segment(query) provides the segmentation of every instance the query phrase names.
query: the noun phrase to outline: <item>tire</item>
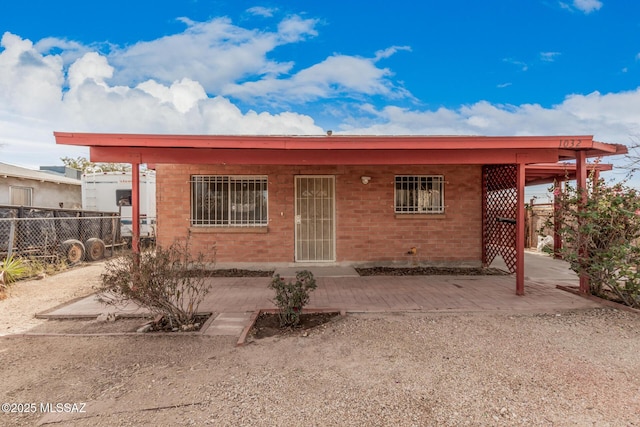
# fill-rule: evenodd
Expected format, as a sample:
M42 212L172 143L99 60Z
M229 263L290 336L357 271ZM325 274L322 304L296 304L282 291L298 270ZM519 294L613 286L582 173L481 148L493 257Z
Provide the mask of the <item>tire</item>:
M101 239L97 238L89 238L85 243L85 259L88 261L97 261L103 258L105 254L105 243Z
M85 255L85 246L80 241L73 239L69 239L62 243L61 247L63 256L66 258L67 262L71 265L77 264L83 260Z

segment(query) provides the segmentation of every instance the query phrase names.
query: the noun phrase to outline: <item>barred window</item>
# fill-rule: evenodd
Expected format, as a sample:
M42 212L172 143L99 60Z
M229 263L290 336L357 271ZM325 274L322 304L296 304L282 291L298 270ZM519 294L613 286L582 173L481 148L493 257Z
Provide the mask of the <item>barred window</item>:
M267 183L267 176L221 176L193 175L191 179L191 224L195 226L263 226L268 224L267 213L268 198Z
M395 213L444 213L444 177L439 175L433 176L415 176L401 175L395 177Z

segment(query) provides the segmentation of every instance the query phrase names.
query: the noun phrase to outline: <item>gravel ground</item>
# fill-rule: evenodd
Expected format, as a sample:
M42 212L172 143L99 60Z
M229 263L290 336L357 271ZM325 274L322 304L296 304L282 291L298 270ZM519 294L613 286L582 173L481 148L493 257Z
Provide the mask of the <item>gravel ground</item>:
M331 426L450 426L469 425L640 426L640 315L610 308L548 314L414 313L351 315L313 330L308 336L273 337L255 341L244 347L235 347L236 337L171 336L79 337L0 337L0 402L35 403L38 412L26 414L0 414L0 424L8 426L57 423L67 426L207 425L224 426L248 425L255 426L304 425ZM40 402L77 404L85 413L72 414L40 412ZM0 302L0 328L6 329L4 310L7 301ZM63 288L74 281L67 272L58 283Z

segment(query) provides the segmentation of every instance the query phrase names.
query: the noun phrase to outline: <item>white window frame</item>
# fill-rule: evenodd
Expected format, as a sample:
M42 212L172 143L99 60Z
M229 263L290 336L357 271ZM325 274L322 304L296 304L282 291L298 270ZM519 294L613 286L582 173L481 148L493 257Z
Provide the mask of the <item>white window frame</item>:
M190 224L195 227L264 227L268 225L268 181L267 176L227 175L192 175L190 181L191 205Z
M443 214L445 211L445 196L444 191L445 183L443 175L396 175L394 181L394 208L396 214Z
M9 197L10 201L10 204L15 205L28 206L32 206L33 200L33 187L19 186L10 185L9 187L10 193ZM14 198L15 195L14 192L21 192L21 198L27 198L27 203L15 203Z

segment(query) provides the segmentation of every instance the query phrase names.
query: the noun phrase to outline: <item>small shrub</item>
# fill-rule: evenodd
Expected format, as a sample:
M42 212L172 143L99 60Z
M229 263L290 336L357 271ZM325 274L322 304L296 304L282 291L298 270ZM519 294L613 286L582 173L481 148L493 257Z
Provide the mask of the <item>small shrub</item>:
M66 261L58 258L51 260L44 260L34 257L28 257L24 262L25 271L23 277L28 278L39 277L43 277L56 274L69 268Z
M19 258L15 258L11 255L4 259L0 264L0 298L3 296L10 285L22 276L23 276L26 270L23 261Z
M198 307L210 290L211 285L203 273L211 261L205 262L204 254L191 255L187 241L184 245L176 241L166 249L159 245L152 249L145 250L138 254L132 253L107 261L105 265L105 272L101 277L101 284L97 289L103 302L107 304L122 305L131 300L156 315L160 314L175 328L189 329L195 323ZM212 257L216 257L214 248Z
M317 288L315 279L310 271L304 270L296 273L296 282L291 281L287 282L277 274L274 277L269 286L269 287L275 291L275 298L273 302L279 309L280 327L293 327L299 324L301 314L303 307L309 302L309 292Z

